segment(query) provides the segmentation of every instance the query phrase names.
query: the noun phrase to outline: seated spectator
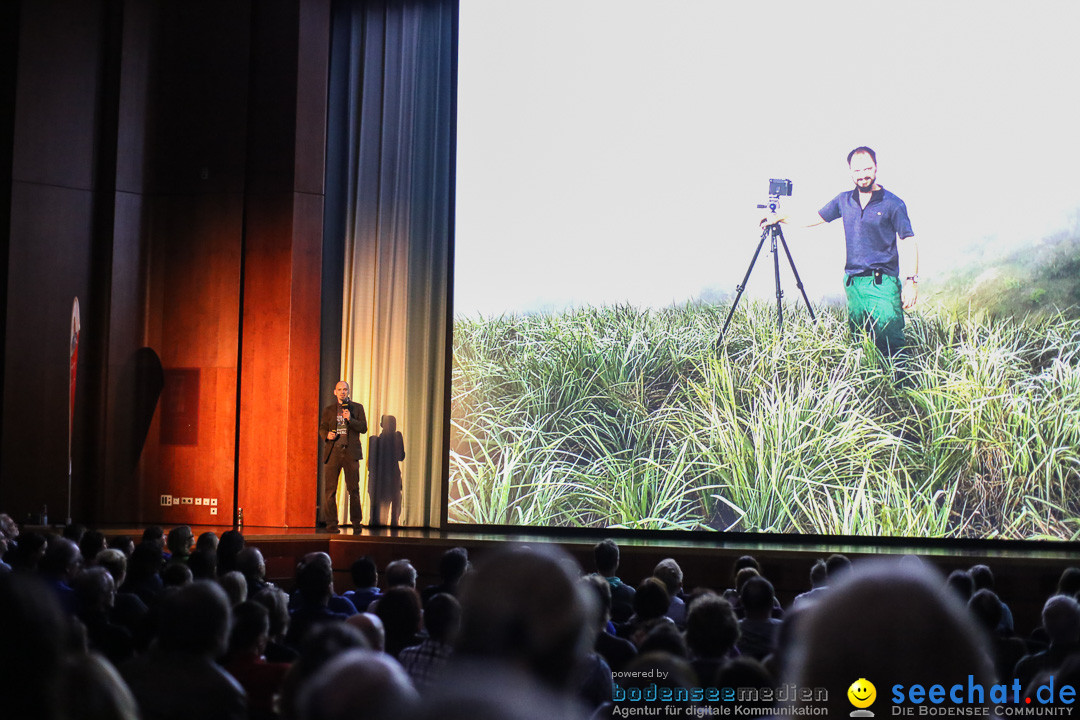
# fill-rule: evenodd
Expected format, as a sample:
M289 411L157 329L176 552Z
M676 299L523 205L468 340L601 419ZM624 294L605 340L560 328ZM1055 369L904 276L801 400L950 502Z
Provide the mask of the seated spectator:
M164 588L179 587L190 584L194 580L193 575L190 569L185 562L181 561L169 562L161 572L161 579Z
M78 547L81 542L83 537L87 531L87 527L80 523L70 523L65 525L62 532L62 537L71 541Z
M1056 594L1075 596L1080 592L1080 568L1074 567L1068 567L1062 573L1059 578Z
M386 585L387 589L398 587L410 587L415 589L417 578L417 571L408 559L397 559L388 564L385 573Z
M60 716L64 718L92 718L96 720L139 720L141 716L135 698L112 664L95 653L68 655L62 669L60 701L62 709Z
M294 647L298 647L307 633L316 626L325 623L338 623L344 621L349 615L332 611L329 607L329 602L333 592L333 577L331 568L324 562L310 561L301 566L297 573L296 584L297 603L290 613L290 625L286 638L286 643Z
M422 626L422 611L419 596L415 589L407 586L396 586L387 590L374 606L374 613L381 619L385 629L386 641L386 653L396 658L404 648L417 645L423 640L418 636Z
M332 588L330 598L327 605L328 609L332 612L348 616L355 615L358 611L352 602L343 596L336 593ZM310 563L320 563L333 575L332 561L328 553L319 551L306 554L298 564L297 573L305 566ZM290 613L302 607L303 599L298 591L294 591L290 597Z
M31 575L38 575L40 568L40 562L44 556L47 546L47 540L45 536L36 532L27 532L21 534L17 545L10 547L5 558L6 562L11 566L13 572Z
M247 596L247 584L242 574L237 570L233 570L218 577L217 582L224 591L229 601L231 607L235 607L248 599Z
M1043 626L1049 639L1049 647L1045 650L1025 656L1018 661L1013 671L1013 676L1019 680L1022 687L1026 688L1037 675L1045 671L1053 671L1062 665L1067 658L1080 653L1080 603L1070 596L1056 595L1047 600L1042 611Z
M674 625L673 621L665 615L670 604L670 598L665 583L654 577L648 577L636 588L634 600L634 614L627 625L629 633L629 638L640 651L641 644L649 631L658 624L667 623Z
M989 687L994 681L980 633L961 604L945 591L942 577L928 569L886 561L858 565L830 586L830 592L808 609L800 620L781 685L789 682L805 688L830 688L824 708L821 702L794 701L795 708L808 705L826 710L829 717L847 717L853 708L845 692L834 692L831 688L847 688L856 678L888 678L888 683L910 688L913 684L949 686L971 682ZM879 705L886 692L878 685ZM986 696L987 707L992 704Z
M197 580L216 580L218 576L217 571L217 555L215 551L197 548L189 557L187 564L192 573L193 578Z
M358 612L365 612L371 604L375 600L382 594L378 586L378 575L376 563L368 556L361 556L350 565L350 573L355 589L346 592L342 595L351 602Z
M134 541L130 535L121 535L110 538L107 546L111 549L117 549L124 553L126 557L130 558L135 549L135 545Z
M138 596L147 607L153 607L163 588L160 572L163 566L163 558L161 549L154 544L144 542L136 546L128 562L126 579L119 591L132 593Z
M740 599L746 615L739 621L739 638L736 645L741 654L749 656L760 661L772 653L776 646L777 636L781 621L771 616L775 600L773 586L764 578L759 576L749 577L742 588Z
M958 598L965 604L970 600L975 590L973 581L970 574L963 570L954 570L946 577L946 586L951 590L956 593Z
M190 527L186 525L180 525L170 530L165 543L170 554L170 562L175 563L187 563L191 553L192 545L194 540L192 531Z
M217 546L217 569L219 576L237 569L236 564L237 555L246 545L245 538L239 530L229 530L222 533Z
M627 639L615 636L613 627L609 633L611 604L611 589L607 579L597 574L591 574L582 578L582 583L595 594L597 602L595 621L596 625L596 637L594 649L607 663L612 670L621 671L637 654L637 647Z
M363 612L349 617L345 622L361 632L371 649L378 652L385 652L386 646L386 634L384 625L381 619L372 612Z
M78 609L72 586L73 579L83 568L83 559L75 542L68 538L54 536L48 541L44 555L39 564L40 576L52 590L64 611L69 614L75 614Z
M635 589L622 581L617 575L620 559L620 551L616 542L610 539L606 539L594 545L594 559L597 574L606 579L611 588L611 620L617 624L626 623L634 612L634 599Z
M288 607L288 597L284 590L275 586L268 586L250 599L264 606L268 612L268 639L264 652L267 662L292 663L298 658L298 650L286 644L285 639L290 622L290 617Z
M665 558L658 563L654 569L653 576L661 580L665 585L671 598L669 606L665 614L680 628L684 628L686 621L686 605L680 594L683 588L683 570L673 558Z
M123 626L114 622L111 617L115 602L116 592L115 582L111 574L103 567L91 567L85 569L75 577L73 585L78 609L78 617L85 626L90 649L103 654L112 664L117 665L129 659L134 653L134 642L132 632Z
M980 628L984 631L986 640L990 650L996 677L1000 682L1012 678L1012 672L1017 663L1026 653L1026 646L1020 638L1000 636L997 631L1001 617L1001 602L994 592L985 588L974 593L968 603L968 607Z
M444 552L440 558L439 569L441 580L439 584L426 587L421 596L421 600L426 605L428 599L439 593L446 593L456 597L458 592L458 586L470 568L468 552L464 547L455 547Z
M701 687L711 686L718 670L727 662L732 653L739 636L739 625L729 602L718 595L710 593L698 597L691 602L687 618L686 639L690 652L691 665L696 673Z
M150 544L158 548L162 552L163 557L167 557L166 547L166 537L164 529L159 526L154 525L144 529L140 542Z
M230 621L230 607L225 593L215 583L200 581L163 593L159 603L157 636L149 651L120 666L121 673L136 699L144 718L187 720L198 717L202 720L245 720L247 716L245 692L235 679L217 665L214 660L225 651Z
M684 660L689 660L689 651L684 636L673 623L659 623L650 628L641 641L638 647L639 654L656 653L663 653Z
M237 556L237 570L241 572L245 579L247 586L247 597L252 597L270 584L266 581L266 567L263 555L259 548L248 545Z
M195 551L210 552L216 554L219 542L217 535L212 531L205 531L198 536L195 547Z
M456 598L448 593L440 593L433 596L428 602L424 611L424 625L427 631L427 637L418 645L404 648L399 652L398 659L419 692L424 693L441 673L452 652L452 647L457 638L461 622L461 608Z
M67 646L69 624L54 594L37 578L27 574L17 572L0 575L0 636L3 647L0 657L0 705L4 718L56 718L60 709L59 697L62 687L62 668Z
M262 604L252 601L245 601L233 609L233 622L229 639L229 647L223 666L240 684L247 693L250 720L270 720L277 717L274 706L274 696L280 692L286 674L290 667L288 663L272 663L267 661L264 655L269 639L269 613Z
M79 550L84 560L84 564L88 567L93 565L98 554L107 548L105 535L99 531L93 530L89 530L83 534L79 544Z
M750 657L736 657L721 667L716 674L715 681L717 687L748 688L760 690L776 688L777 684L773 677L762 663ZM741 707L753 709L755 715L764 717L768 715L767 710L775 704L770 700L757 699L759 700L744 700L739 703Z
M297 702L298 717L308 720L393 720L413 716L419 701L419 697L409 678L396 661L386 655L363 649L353 649L342 653L327 662L317 675L311 678L300 691Z
M299 649L300 654L285 678L280 695L280 716L286 719L304 719L298 712L297 699L300 692L311 677L324 676L323 667L340 654L352 649L369 649L363 635L355 628L342 622L317 625L305 636Z
M825 561L821 559L817 559L812 566L810 572L810 577L811 589L806 592L798 594L794 599L792 605L792 609L798 609L804 605L814 603L827 588L828 582L827 567Z
M144 649L149 641L147 624L149 609L138 596L122 589L126 580L127 558L120 549L110 548L99 553L96 560L97 565L106 569L113 578L117 590L112 611L110 616L113 621L127 629L131 634L136 650Z
M994 575L990 568L984 564L977 564L967 570L974 583L974 590L987 589L997 592ZM1014 622L1011 610L1007 604L1002 599L1002 619L997 632L1004 636L1010 636L1014 634ZM1001 594L998 594L1000 600Z

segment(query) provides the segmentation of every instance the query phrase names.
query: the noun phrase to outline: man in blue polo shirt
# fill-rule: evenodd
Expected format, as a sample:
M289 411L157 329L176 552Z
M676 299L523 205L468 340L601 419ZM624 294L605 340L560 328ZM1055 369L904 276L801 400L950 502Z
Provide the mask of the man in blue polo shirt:
M847 157L855 188L838 195L823 207L815 217L800 225L810 227L843 218L846 242L845 286L849 312L849 324L854 332L863 327L871 333L879 350L890 357L902 351L904 343L904 311L913 308L917 300L918 266L918 249L904 202L876 182L876 153L866 146L855 148ZM788 217L774 214L762 219L761 227L790 221Z

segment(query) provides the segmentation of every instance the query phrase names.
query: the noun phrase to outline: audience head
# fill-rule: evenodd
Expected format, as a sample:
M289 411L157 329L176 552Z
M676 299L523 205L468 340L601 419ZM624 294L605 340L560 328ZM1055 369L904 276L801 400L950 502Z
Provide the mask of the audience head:
M234 656L250 653L257 655L262 654L269 639L270 627L269 612L265 606L255 601L245 601L235 606L232 611L233 620L229 636L229 655Z
M689 654L686 641L683 635L672 622L663 622L650 627L638 644L638 650L640 654L657 653L663 653L671 656L686 659Z
M84 617L105 615L115 606L116 584L113 577L105 567L90 567L85 569L76 576L72 585L80 610L80 616Z
M247 599L247 583L242 574L236 569L218 577L217 582L224 591L231 607L239 604Z
M973 580L971 576L967 571L961 570L954 570L948 576L946 580L946 585L954 592L961 601L966 603L972 596L975 590Z
M742 587L740 594L740 602L748 618L757 619L770 618L775 598L774 589L771 583L760 575L749 578Z
M638 621L646 621L656 619L665 615L671 602L667 586L659 579L655 577L645 578L638 586L634 598L634 606L635 616Z
M350 565L350 574L354 584L357 589L364 589L376 587L378 582L378 577L377 566L373 559L368 556L361 556Z
M460 628L462 611L461 606L456 597L447 593L437 593L429 599L423 614L423 622L428 634L431 639L443 643L452 644L456 639Z
M236 569L236 558L239 553L245 546L246 542L244 537L240 531L236 530L229 530L222 533L217 546L217 570L220 575Z
M40 570L40 562L44 557L48 543L47 538L42 534L31 531L22 534L16 546L10 549L4 560L17 571L30 574L37 574Z
M156 546L159 550L164 551L166 546L166 540L165 533L162 527L154 525L145 529L142 535L141 542L150 544Z
M246 580L251 581L260 581L265 579L266 569L264 556L259 548L254 546L249 545L239 552L236 559L236 569L242 573Z
M1043 625L1052 644L1077 643L1080 639L1080 604L1072 596L1056 595L1048 599L1043 607L1042 614Z
M693 600L690 604L687 617L686 641L693 654L700 658L718 658L726 656L735 645L740 633L738 622L731 604L723 598L712 593L706 593Z
M0 513L0 534L4 535L9 540L17 540L20 531L18 525L8 513Z
M79 542L79 549L86 565L91 565L96 562L96 558L99 553L107 548L107 544L105 535L99 531L93 530L89 530L83 534L82 538Z
M594 622L597 632L603 631L606 627L611 615L612 597L610 585L604 577L596 574L591 574L582 577L580 581L586 588L588 592L592 593L596 600L596 611Z
M1068 567L1062 573L1059 579L1057 589L1057 594L1075 596L1080 590L1080 568L1074 567Z
M610 539L606 539L597 543L594 547L594 560L597 572L601 575L607 577L615 576L620 562L620 551L616 542Z
M297 701L299 693L304 687L309 679L317 675L322 675L321 669L335 657L350 649L370 649L363 635L356 628L341 622L315 624L300 642L299 657L293 664L285 678L280 695L280 713L283 718L297 718Z
M821 559L817 559L811 568L810 573L811 588L817 588L826 586L828 581L828 571L825 561Z
M128 687L114 667L107 661L95 653L84 654L80 653L68 656L62 669L62 681L63 691L60 701L64 709L63 716L69 718L93 718L97 720L138 720L141 716L137 702Z
M333 575L332 568L327 564L321 561L313 560L301 565L297 571L296 588L303 600L315 606L327 605L333 592Z
M216 553L219 542L217 535L212 531L205 531L199 535L196 542L195 549L197 551L207 551Z
M370 648L379 652L385 652L386 646L386 634L385 627L381 619L375 614L371 612L361 612L347 618L345 622L361 632Z
M403 647L415 644L414 639L421 628L422 616L421 601L414 588L403 586L389 588L377 601L373 612L381 619L385 629L386 641L386 652L395 658Z
M288 597L283 589L271 585L260 590L250 599L264 606L268 610L269 632L270 638L278 640L283 639L287 633L290 621L288 606Z
M683 583L683 571L676 561L672 558L665 558L658 563L654 569L653 576L661 580L665 585L670 595L674 596L681 591Z
M974 583L974 590L985 589L995 590L995 581L993 573L989 566L982 564L977 564L969 568L968 572Z
M439 566L440 575L444 583L450 586L454 586L458 583L468 570L470 566L468 552L464 547L454 547L443 553L440 559Z
M68 538L62 537L53 537L48 540L44 555L39 564L39 570L44 577L69 583L83 566L83 559L75 542Z
M175 527L169 531L167 538L167 547L174 560L181 560L190 556L193 540L194 540L192 531L190 527L185 525Z
M63 537L72 541L78 546L87 531L87 527L80 523L71 523L64 526L62 533Z
M193 573L185 563L178 562L168 564L161 572L162 583L164 587L180 587L190 584L193 580Z
M110 539L108 543L109 548L117 549L123 552L126 556L130 558L135 548L135 543L130 535L119 535Z
M303 720L376 720L409 717L419 703L419 697L409 677L398 663L386 655L366 649L350 649L331 659L300 690L296 703L297 717Z
M462 627L457 647L459 653L464 656L512 665L553 686L562 687L566 685L577 663L590 646L595 635L591 626L593 599L575 579L581 570L568 555L548 545L534 548L524 547L500 550L484 558L463 586L461 600L463 610Z
M761 568L759 563L756 558L750 555L745 555L737 558L733 564L732 573L732 577L733 581L737 581L738 576L741 571L748 568L753 570L760 574Z
M989 633L995 634L999 625L1003 614L1002 606L999 598L992 590L982 589L973 593L968 603L968 607L979 626Z
M189 556L187 566L191 571L194 579L213 580L217 580L217 553L211 550L197 549Z
M401 587L409 587L416 588L417 571L408 559L399 559L391 562L387 567L385 573L386 583L388 588Z
M121 586L126 578L127 566L127 557L121 550L114 548L109 548L98 553L95 559L95 565L105 568L111 575L117 588Z
M884 678L904 686L967 683L969 673L975 682L990 686L993 676L981 635L961 603L945 589L941 577L928 568L905 567L894 561L879 561L854 566L815 604L804 610L790 651L784 681L803 687L847 688L854 678ZM829 693L829 716L846 716L852 708L843 692ZM867 648L888 648L887 652L868 652Z
M220 656L226 649L231 616L229 600L223 589L213 582L199 581L163 593L159 601L157 643L163 650L213 658Z
M61 663L65 650L67 622L56 598L36 577L15 573L0 574L0 636L3 640L3 650L0 654L0 694L4 717L50 719L56 716L57 696L61 689Z
M751 567L744 567L737 572L735 578L735 589L737 593L741 593L742 588L750 578L761 576L759 571L755 568Z
M846 555L838 553L834 553L825 560L828 578L830 583L834 583L842 577L845 573L851 569L852 565L851 561Z
M143 580L149 577L156 575L162 570L163 556L161 548L153 543L143 542L136 546L131 555L128 565L128 573L131 580Z

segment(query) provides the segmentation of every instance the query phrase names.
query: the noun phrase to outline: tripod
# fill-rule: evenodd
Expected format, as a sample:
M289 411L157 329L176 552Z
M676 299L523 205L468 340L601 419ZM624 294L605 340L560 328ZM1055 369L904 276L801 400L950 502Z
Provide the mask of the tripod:
M775 223L764 228L761 237L742 281L737 287L737 294L715 344L718 352L722 345L724 337L742 296L761 250L767 237L770 241L770 250L773 255L773 264L777 313L778 330L782 333L783 325L783 309L782 304L783 292L781 285L779 270L778 240L784 251L793 273L796 283L809 312L811 319L816 321L816 317L809 300L779 224Z

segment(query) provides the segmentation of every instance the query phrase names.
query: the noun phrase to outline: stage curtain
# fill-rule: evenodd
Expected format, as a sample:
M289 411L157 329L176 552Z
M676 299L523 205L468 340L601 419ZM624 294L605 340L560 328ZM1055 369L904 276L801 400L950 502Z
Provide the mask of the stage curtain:
M343 214L326 220L327 233L340 227L344 257L341 338L341 376L351 382L354 398L367 408L370 437L379 432L380 415L394 415L404 440L402 525L439 526L443 501L445 386L451 216L454 45L457 2L366 2L341 0L334 5L328 137L327 211ZM366 448L360 481L365 520L371 518ZM345 522L344 502L339 499L340 519ZM342 202L331 201L335 192Z

